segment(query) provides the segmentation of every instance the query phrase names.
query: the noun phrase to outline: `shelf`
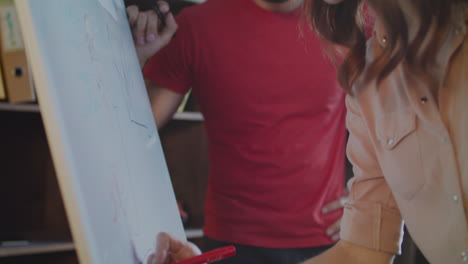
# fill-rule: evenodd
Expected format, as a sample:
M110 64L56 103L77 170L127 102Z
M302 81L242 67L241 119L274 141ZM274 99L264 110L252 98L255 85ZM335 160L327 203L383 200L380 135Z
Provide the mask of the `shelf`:
M23 242L15 242L9 245L0 245L0 257L6 257L28 255L50 253L60 252L67 251L73 251L75 248L73 242ZM185 232L187 239L194 239L203 237L203 233L202 229L186 229Z
M40 111L39 106L36 104L17 104L4 102L0 102L0 111L4 111L25 112L32 112L39 113ZM175 114L173 118L174 120L195 121L202 121L204 120L202 114L198 112L180 112Z
M201 238L203 237L203 233L202 229L185 229L185 232L187 239L192 239Z
M175 114L173 118L175 120L196 121L203 121L204 119L201 113L197 112L179 112Z
M27 255L40 254L60 252L69 251L73 251L75 248L73 242L31 242L26 245L22 245L0 246L0 257L6 257Z
M0 102L0 110L5 111L27 112L40 112L39 106L36 104L17 104L4 102Z

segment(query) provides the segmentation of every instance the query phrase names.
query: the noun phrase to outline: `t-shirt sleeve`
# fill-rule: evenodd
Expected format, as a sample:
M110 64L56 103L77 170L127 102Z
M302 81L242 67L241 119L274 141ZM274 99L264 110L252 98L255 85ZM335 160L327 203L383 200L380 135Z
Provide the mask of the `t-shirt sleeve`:
M166 88L178 93L183 94L187 92L190 88L192 83L192 72L193 40L191 26L185 13L181 12L176 19L178 25L178 29L170 43L149 59L143 70L143 74L145 78L150 80L162 87Z

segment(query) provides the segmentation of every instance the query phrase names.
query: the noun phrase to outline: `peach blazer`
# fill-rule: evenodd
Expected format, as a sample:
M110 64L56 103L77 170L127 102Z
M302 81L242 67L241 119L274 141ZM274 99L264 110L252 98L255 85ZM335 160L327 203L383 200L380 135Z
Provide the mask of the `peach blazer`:
M353 165L354 176L348 184L350 191L350 199L345 206L341 230L341 239L376 250L394 253L399 252L402 238L403 219L412 237L427 259L432 263L468 263L468 232L467 217L468 175L463 160L468 163L467 147L468 135L453 134L447 127L452 127L444 121L438 102L429 89L423 82L409 75L402 62L378 87L374 83L363 88L354 96L348 96L346 104L348 108L347 124L350 134L347 150L348 156ZM463 102L458 110L462 113L468 112L468 77L467 63L468 57L468 44L466 38L468 13L467 4L462 4L453 11L453 26L447 40L437 57L440 67L438 71L445 80L441 85L441 91L456 91L465 98L454 98L456 94L446 94L445 98ZM377 26L375 36L368 41L367 60L372 60L385 44L382 33ZM458 126L457 131L468 131L467 114L464 114L465 123L450 125Z

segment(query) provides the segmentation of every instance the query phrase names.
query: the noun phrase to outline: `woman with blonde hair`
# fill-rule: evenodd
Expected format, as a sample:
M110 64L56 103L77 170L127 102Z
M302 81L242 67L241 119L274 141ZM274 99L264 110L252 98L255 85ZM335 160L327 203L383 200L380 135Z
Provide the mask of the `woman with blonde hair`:
M403 223L422 252L431 263L468 263L468 225L467 221L468 189L468 101L468 72L466 67L468 56L467 32L468 0L366 0L367 5L376 13L376 24L372 37L367 41L361 19L363 0L310 0L307 4L307 14L313 29L323 38L340 49L346 48L347 52L343 58L336 52L335 61L342 61L337 78L347 93L347 125L350 132L347 153L353 165L354 177L348 184L350 191L350 198L345 207L341 228L341 239L335 246L318 257L308 260L306 264L319 263L391 263L394 255L399 252L403 233ZM158 246L159 253L173 252L172 257L178 258L191 249L186 244L162 234L165 248Z

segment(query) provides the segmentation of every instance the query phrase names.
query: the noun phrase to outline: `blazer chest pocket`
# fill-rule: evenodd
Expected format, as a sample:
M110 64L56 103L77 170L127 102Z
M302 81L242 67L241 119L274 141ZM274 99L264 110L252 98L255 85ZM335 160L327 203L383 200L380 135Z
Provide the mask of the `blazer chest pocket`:
M424 186L425 182L422 165L419 141L417 134L417 123L416 114L409 109L402 111L387 113L378 120L376 129L377 137L380 146L378 153L380 164L385 178L394 193L407 200L412 199L417 192Z

